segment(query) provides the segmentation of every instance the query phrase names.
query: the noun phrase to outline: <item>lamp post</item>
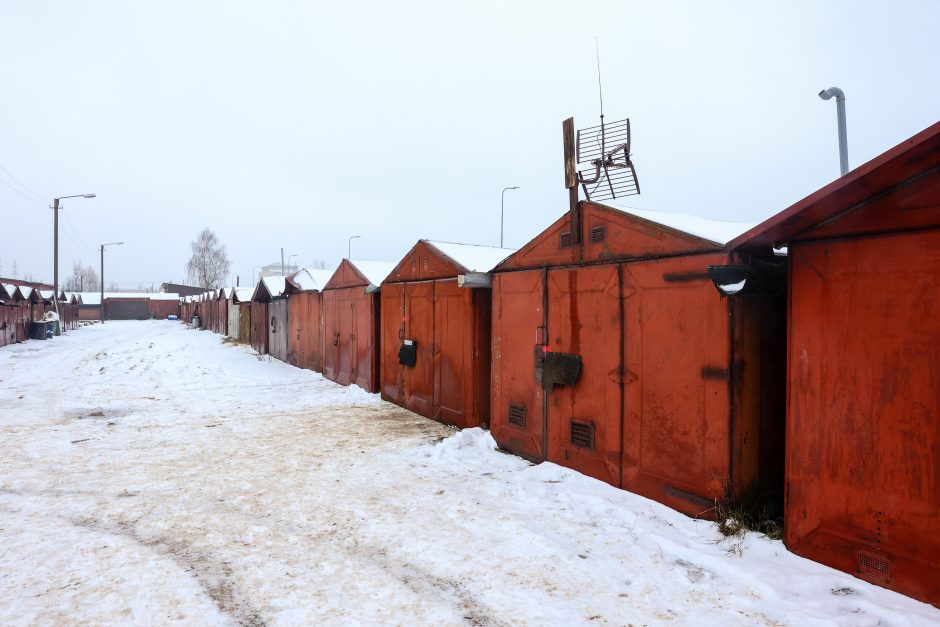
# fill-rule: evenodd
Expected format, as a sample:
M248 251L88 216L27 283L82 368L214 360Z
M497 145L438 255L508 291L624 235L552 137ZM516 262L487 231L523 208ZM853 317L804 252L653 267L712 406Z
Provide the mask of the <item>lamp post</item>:
M59 287L58 278L58 215L61 199L76 198L96 198L96 193L85 193L85 194L62 196L54 198L53 211L54 209L54 293L58 295L58 288ZM56 306L57 313L59 311Z
M288 256L288 262L287 264L288 268L296 269L295 267L291 265L291 259L296 257L299 255L295 254L292 254Z
M360 235L356 235L348 238L348 242L347 259L351 259L351 242L354 238L355 239L362 237Z
M819 92L819 97L824 100L828 100L835 96L836 99L839 143L841 176L848 172L847 139L845 105L845 98L844 93L839 87L833 87Z
M501 211L500 234L500 248L502 248L504 240L503 236L504 228L504 203L505 191L519 189L519 186L504 187L501 193Z
M100 245L100 292L101 296L100 301L100 316L101 324L103 324L105 320L104 311L104 251L105 246L116 245L123 245L125 242L113 242Z

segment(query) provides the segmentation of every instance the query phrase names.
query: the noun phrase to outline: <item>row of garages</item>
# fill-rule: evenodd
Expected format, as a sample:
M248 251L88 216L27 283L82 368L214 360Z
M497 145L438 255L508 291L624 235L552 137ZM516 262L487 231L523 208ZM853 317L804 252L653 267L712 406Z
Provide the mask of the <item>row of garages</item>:
M252 290L224 290L183 302L184 320L198 313L205 325L286 362L316 370L341 384L355 384L420 414L459 427L488 426L501 447L532 460L556 462L695 516L714 516L716 502L730 500L784 513L784 543L797 553L940 606L940 128L937 124L734 239L716 237L698 223L667 215L582 202L517 252L421 240L396 265L345 260L329 278L305 270L288 278L266 277Z
M0 347L29 340L31 335L31 323L43 321L49 311L58 313L60 330L78 329L80 298L77 294L60 293L57 300L52 289L46 290L22 284L0 283Z

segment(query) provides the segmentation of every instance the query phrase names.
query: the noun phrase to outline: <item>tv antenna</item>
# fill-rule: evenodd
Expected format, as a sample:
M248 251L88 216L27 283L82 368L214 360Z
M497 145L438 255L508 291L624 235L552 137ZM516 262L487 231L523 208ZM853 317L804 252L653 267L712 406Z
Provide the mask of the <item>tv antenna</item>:
M576 181L581 187L588 200L597 201L610 200L620 197L640 194L640 190L634 165L631 159L631 132L629 118L607 124L604 119L602 86L598 43L595 37L600 110L600 125L578 130L574 157ZM566 144L566 187L570 187L571 178L568 176L570 147Z

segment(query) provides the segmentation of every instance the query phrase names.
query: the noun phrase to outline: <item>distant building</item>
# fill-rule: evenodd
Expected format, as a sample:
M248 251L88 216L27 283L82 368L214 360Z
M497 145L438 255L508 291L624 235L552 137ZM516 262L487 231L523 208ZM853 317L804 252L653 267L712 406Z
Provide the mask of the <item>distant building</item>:
M199 295L206 291L204 288L196 286L190 286L181 284L169 283L161 283L161 291L165 293L172 293L181 296Z
M287 276L297 272L300 268L295 264L286 264L282 265L279 261L262 267L259 277L276 276Z

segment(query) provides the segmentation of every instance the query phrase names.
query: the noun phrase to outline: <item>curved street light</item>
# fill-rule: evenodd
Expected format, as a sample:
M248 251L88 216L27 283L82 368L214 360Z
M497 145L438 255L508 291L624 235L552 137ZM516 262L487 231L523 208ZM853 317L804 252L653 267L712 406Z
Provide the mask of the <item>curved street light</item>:
M504 187L501 193L501 212L500 235L500 248L503 248L503 242L504 208L504 203L505 191L519 189L519 186Z
M86 193L82 194L62 196L54 198L53 208L54 212L54 294L58 294L58 288L59 287L58 278L58 214L60 206L60 200L71 198L96 198L96 193Z
M820 91L818 95L822 100L829 100L834 97L836 98L840 160L840 167L841 175L845 175L848 171L847 139L845 105L845 96L843 91L837 87L831 87L831 88Z
M347 259L351 259L351 241L354 239L361 238L361 236L359 235L355 235L348 238L348 242Z

